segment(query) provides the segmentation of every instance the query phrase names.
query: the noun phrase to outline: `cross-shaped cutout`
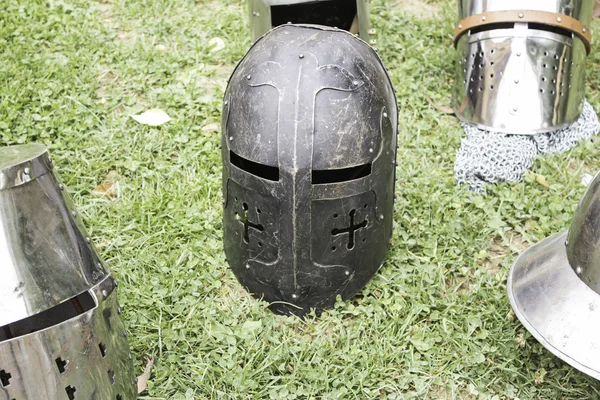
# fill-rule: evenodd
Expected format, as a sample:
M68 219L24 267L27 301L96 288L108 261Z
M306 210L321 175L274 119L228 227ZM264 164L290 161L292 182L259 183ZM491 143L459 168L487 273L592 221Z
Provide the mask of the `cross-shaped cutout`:
M264 226L260 224L256 224L249 221L248 212L248 204L243 202L243 207L244 211L243 216L239 215L236 211L236 215L239 222L243 224L244 228L244 235L243 235L245 243L249 243L249 229L251 228L256 230L260 232L264 232Z
M1 383L3 387L7 387L10 383L10 379L12 378L12 375L4 370L0 370L0 383Z
M335 228L332 231L332 235L335 236L342 234L348 234L349 237L347 247L350 250L354 248L355 234L356 231L363 228L367 226L367 219L356 225L354 219L356 213L356 209L352 209L349 214L350 218L350 226L346 228L341 229Z
M116 381L115 376L115 372L111 370L108 370L108 373L109 379L112 385L114 385Z
M55 360L58 369L61 374L65 372L66 371L66 367L68 363L68 360L64 360L60 357Z
M69 385L65 389L66 392L69 400L75 400L75 396L76 388Z
M99 348L103 358L105 358L107 355L107 346L105 344L101 343L99 344Z

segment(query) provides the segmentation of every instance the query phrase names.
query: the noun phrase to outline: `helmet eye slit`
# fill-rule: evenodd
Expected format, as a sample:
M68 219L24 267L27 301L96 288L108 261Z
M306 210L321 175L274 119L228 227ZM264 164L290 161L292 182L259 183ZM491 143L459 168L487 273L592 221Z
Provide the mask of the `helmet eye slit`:
M248 173L266 180L275 181L279 181L279 168L258 163L252 161L244 158L238 155L232 151L230 151L230 160L231 164L232 164Z
M359 179L367 176L371 174L372 164L371 163L342 169L320 170L312 170L312 184L324 184L339 183Z
M87 291L49 309L21 320L0 327L0 343L19 337L46 329L88 312L96 307L96 303L92 295ZM57 360L57 367L61 368L60 364Z
M276 5L271 7L271 23L273 27L285 24L291 22L295 24L302 23L308 23L340 28L349 31L351 27L358 10L356 1L340 0L326 0L328 1L308 2L296 4Z

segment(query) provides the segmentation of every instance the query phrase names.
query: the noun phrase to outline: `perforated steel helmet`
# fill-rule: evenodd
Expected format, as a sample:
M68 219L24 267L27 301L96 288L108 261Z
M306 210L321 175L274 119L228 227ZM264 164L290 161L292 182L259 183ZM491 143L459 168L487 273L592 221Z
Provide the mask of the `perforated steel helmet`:
M550 237L526 250L513 265L508 278L508 295L512 306L518 318L537 340L555 355L572 366L595 378L600 380L600 287L600 174L598 174L585 192L573 219L569 230Z
M368 42L371 34L369 17L369 0L248 0L248 6L252 39L256 40L272 28L286 23L303 24L318 24L343 29L355 34L359 34L362 39Z
M589 28L594 0L559 0L551 1L529 0L458 0L458 20L454 35L457 59L453 106L457 116L463 121L485 130L516 134L533 134L552 131L568 126L577 120L582 112L584 103L585 67L586 57L590 50L591 34Z
M224 214L224 240L227 259L238 280L254 295L272 303L272 310L281 313L304 314L312 308L322 310L333 305L338 294L346 299L365 286L384 261L391 237L397 124L397 106L391 82L381 61L374 50L358 38L342 30L318 26L284 25L273 30L256 42L234 71L225 95L222 126Z
M68 196L53 171L52 162L45 147L32 144L0 148L0 276L0 398L17 400L114 399L128 400L135 398L135 390L133 366L116 296L116 283L94 249Z

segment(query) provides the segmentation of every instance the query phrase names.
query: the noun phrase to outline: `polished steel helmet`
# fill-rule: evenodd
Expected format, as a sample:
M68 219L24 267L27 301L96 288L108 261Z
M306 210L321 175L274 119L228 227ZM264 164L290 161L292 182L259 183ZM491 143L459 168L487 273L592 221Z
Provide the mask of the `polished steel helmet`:
M257 41L235 69L225 95L222 125L223 189L224 195L224 242L227 259L238 280L254 295L271 303L274 312L303 314L313 308L319 311L334 305L337 294L346 299L364 287L384 261L391 237L397 124L397 107L393 87L380 58L372 48L360 39L343 30L313 25L281 25Z
M95 251L68 196L53 171L51 158L44 146L32 144L0 148L0 276L0 398L20 400L29 399L117 399L126 400L135 398L134 372L116 295L116 283Z
M526 250L517 260L510 271L508 279L508 295L516 315L533 336L555 355L572 366L595 378L600 380L600 287L600 174L598 174L585 192L573 219L569 230L550 237Z
M370 41L370 33L369 10L369 0L248 0L250 24L252 39L256 40L272 28L290 22L296 24L318 24L343 29L359 35L366 41Z
M589 28L594 0L458 0L458 22L455 28L454 41L457 51L456 75L453 96L453 107L457 116L463 121L489 131L517 134L533 134L552 131L568 126L577 120L582 112L584 103L585 65L586 57L590 50L591 34Z

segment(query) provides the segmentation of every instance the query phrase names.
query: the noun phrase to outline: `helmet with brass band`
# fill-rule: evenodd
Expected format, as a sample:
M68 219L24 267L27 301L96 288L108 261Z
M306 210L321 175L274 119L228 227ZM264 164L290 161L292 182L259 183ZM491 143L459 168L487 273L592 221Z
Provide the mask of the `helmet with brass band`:
M458 22L455 28L454 38L457 54L455 86L453 94L453 107L458 117L464 122L485 130L504 133L529 135L561 129L573 124L580 116L584 107L585 61L590 49L591 35L589 28L592 14L593 0L526 1L508 0L458 0Z

